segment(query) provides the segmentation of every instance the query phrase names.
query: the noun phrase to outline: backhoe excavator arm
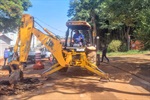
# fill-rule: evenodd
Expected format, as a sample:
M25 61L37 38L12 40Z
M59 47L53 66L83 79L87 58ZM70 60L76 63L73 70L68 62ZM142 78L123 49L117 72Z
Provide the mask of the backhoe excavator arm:
M31 16L27 14L24 14L22 17L21 21L21 25L19 29L18 37L16 43L14 47L14 52L17 52L19 46L19 61L14 60L10 63L13 64L19 64L20 68L23 69L23 66L21 64L27 61L28 56L30 49L31 42L32 36L33 35L35 35L40 42L41 40L41 42L54 56L58 62L60 66L64 67L67 66L67 63L64 58L62 52L63 54L62 45L59 39L57 38L50 32L46 29L43 30L47 33L49 34L47 35L45 34L39 30L34 27L34 18Z
M18 62L17 58L12 60L9 65L10 65L10 67L12 70L13 71L12 65L18 65L19 68L23 70L23 65L22 63L26 62L28 57L28 54L30 50L31 41L32 37L32 28L34 24L33 25L32 18L30 18L30 16L23 15L21 19L21 27L20 25L19 30L18 37L16 43L14 47L14 55L17 55L15 54L19 55L19 60ZM19 53L18 51L19 48Z
M32 32L41 42L54 56L57 60L59 64L63 67L67 65L66 61L65 60L62 53L63 49L62 51L62 45L60 41L56 38L49 34L51 36L46 36L48 35L44 34L40 31L35 28L34 29L33 27Z

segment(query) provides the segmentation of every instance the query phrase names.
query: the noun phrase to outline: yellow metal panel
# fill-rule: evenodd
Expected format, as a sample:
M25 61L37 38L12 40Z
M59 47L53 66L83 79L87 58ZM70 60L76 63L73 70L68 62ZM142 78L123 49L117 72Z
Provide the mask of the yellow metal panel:
M42 73L42 77L46 77L46 76L51 74L63 68L65 68L61 66L57 63L51 67L47 70Z
M46 35L47 34L43 34L42 32L35 28L33 28L32 32L37 38L38 39L39 39L44 46L52 53L57 60L60 65L64 67L65 66L67 66L67 64L63 56L62 51L62 46L61 42L56 39Z
M33 23L33 19L30 15L26 14L23 15L21 20L22 24L19 31L20 41L21 45L20 43L20 62L26 62L27 60L28 54L30 50L30 47L32 35L31 31L32 33Z
M18 33L18 35L15 46L14 47L14 52L16 53L18 50L19 43L20 41L20 33Z

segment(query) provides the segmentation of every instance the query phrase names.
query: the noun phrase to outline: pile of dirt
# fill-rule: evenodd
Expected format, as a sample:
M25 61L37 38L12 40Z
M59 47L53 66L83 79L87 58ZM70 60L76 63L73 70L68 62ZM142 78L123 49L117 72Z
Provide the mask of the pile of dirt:
M11 88L11 83L10 85L9 81L4 80L0 82L0 96L3 95L14 95L22 93L26 91L32 91L36 89L38 89L38 87L42 85L38 79L36 78L26 78L22 81L17 83L14 88Z

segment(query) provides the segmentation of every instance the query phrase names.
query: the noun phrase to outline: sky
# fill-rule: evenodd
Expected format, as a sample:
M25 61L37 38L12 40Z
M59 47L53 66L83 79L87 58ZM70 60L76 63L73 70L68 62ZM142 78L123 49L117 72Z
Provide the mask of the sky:
M32 7L29 8L28 11L24 12L25 14L29 14L34 17L35 21L37 21L42 27L46 28L50 31L57 35L62 36L64 37L65 35L66 29L67 31L66 23L69 18L68 16L67 18L67 14L69 7L69 0L30 0L31 4L32 2ZM39 26L35 24L35 27L39 29L40 30L41 30Z

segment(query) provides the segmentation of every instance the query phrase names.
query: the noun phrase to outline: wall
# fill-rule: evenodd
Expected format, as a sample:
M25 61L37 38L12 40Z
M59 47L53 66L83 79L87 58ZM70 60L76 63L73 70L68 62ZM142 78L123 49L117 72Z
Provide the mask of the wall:
M11 39L6 35L0 34L0 59L2 56L2 59L4 54L3 53L6 47L7 49L10 45Z
M6 48L10 47L8 46L10 45L4 42L5 41L0 40L0 58L3 58L3 53L5 49Z

